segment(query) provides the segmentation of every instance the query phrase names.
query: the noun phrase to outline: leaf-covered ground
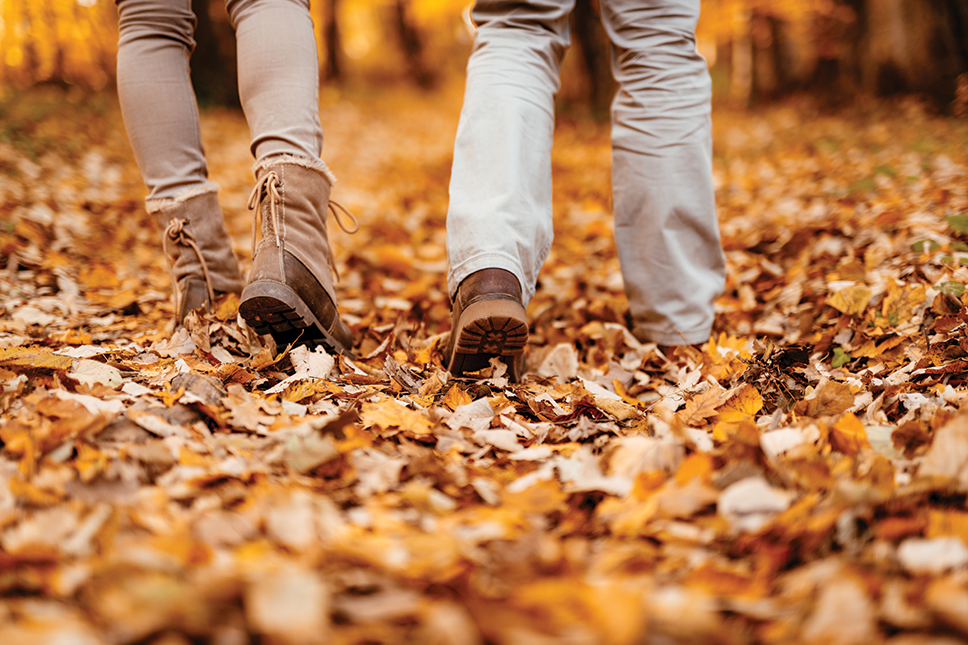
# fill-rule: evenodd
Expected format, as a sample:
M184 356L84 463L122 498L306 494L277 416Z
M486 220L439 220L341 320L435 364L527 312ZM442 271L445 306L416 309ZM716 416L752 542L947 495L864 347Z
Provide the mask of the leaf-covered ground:
M729 275L712 342L666 355L629 335L609 217L608 126L561 118L554 152L556 243L528 312L533 326L525 380L509 385L499 364L476 379L450 379L439 355L450 324L445 283L444 227L451 148L461 96L457 89L428 97L397 93L322 97L326 160L341 179L334 196L359 216L362 231L353 237L334 231L341 311L357 336L355 361L296 349L280 353L239 326L233 298L173 335L167 270L113 99L29 93L0 101L0 411L0 631L2 644L487 643L515 645L554 643L956 643L968 638L968 445L968 339L968 123L931 116L910 100L824 115L802 101L746 113L715 111L716 187ZM205 141L238 256L247 264L251 215L243 207L251 184L246 125L239 114L205 113Z

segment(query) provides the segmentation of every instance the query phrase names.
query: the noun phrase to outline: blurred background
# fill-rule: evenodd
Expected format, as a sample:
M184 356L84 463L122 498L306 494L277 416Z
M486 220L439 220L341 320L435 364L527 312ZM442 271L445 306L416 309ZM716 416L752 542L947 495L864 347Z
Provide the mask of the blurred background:
M716 99L741 107L806 92L832 108L860 98L914 93L943 113L968 116L968 0L702 0L702 16L698 29L698 48L711 66ZM324 87L365 89L405 84L429 90L461 78L473 36L468 0L314 0L312 6L318 39ZM16 90L41 84L95 91L113 89L117 33L115 5L111 0L1 0L0 12L0 90ZM605 118L614 88L608 69L608 51L604 33L595 19L596 0L577 0L573 28L573 45L564 64L558 108L598 119ZM221 0L196 0L194 4L199 19L191 69L201 104L212 106L237 106L234 36Z

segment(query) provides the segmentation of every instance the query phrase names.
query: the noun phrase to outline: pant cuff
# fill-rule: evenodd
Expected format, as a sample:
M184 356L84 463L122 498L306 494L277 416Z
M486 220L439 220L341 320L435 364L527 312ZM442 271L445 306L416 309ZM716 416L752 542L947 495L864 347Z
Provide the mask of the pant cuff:
M219 186L211 181L185 190L172 197L156 198L149 198L145 199L145 207L149 214L153 214L161 212L166 209L185 202L195 197L211 193L217 193L219 190Z

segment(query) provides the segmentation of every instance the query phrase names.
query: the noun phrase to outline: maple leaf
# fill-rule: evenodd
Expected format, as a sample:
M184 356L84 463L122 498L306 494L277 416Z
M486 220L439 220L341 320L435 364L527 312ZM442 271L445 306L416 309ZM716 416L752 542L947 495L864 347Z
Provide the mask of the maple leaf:
M758 390L750 384L744 384L739 391L732 395L727 402L717 409L717 416L720 421L731 423L752 419L763 407L763 399Z
M727 400L727 391L720 386L715 385L688 400L683 408L676 413L676 420L686 426L693 426L702 425L706 419L715 416L719 407Z

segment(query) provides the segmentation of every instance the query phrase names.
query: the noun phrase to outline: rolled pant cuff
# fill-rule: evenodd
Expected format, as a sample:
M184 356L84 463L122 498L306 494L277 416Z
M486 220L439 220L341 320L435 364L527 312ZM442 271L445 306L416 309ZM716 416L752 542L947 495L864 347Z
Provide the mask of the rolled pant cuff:
M286 154L276 154L267 156L260 159L253 165L252 170L253 174L258 177L260 171L276 164L283 163L295 165L319 172L326 178L332 188L335 184L337 180L335 175L321 159L314 159L296 155Z
M206 181L206 183L186 189L172 197L156 198L145 198L145 205L146 209L149 214L160 213L166 209L198 196L211 193L217 193L219 190L219 186L212 182Z

